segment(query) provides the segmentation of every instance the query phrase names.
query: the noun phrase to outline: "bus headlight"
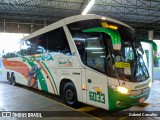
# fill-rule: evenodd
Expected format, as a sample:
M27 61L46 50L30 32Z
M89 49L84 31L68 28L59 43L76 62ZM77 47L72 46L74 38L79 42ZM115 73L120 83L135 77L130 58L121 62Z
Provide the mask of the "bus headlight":
M152 85L152 81L150 81L149 86L150 88Z
M118 86L117 89L117 91L123 94L129 94L129 89L126 88L121 86Z

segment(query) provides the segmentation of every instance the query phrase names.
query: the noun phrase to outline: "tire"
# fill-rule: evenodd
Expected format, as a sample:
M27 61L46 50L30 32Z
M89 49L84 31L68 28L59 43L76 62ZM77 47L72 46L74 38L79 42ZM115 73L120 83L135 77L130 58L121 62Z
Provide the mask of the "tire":
M8 79L9 84L12 85L12 78L10 76Z
M12 75L11 78L11 84L14 86L16 86L16 80L14 75Z
M12 85L11 77L10 77L9 73L7 73L7 77L8 83Z
M63 88L63 99L66 104L71 107L77 108L79 105L79 103L77 99L77 93L75 87L72 82L69 82L65 84Z
M9 84L12 85L12 81L10 80L9 79Z

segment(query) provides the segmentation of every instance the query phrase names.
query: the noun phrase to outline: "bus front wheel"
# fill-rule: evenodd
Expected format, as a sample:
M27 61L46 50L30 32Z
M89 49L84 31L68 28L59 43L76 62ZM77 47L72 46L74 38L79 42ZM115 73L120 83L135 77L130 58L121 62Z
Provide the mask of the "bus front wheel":
M78 103L79 105L77 98L77 93L75 87L72 82L69 82L65 84L63 88L63 97L64 101L67 105L75 108L78 107Z

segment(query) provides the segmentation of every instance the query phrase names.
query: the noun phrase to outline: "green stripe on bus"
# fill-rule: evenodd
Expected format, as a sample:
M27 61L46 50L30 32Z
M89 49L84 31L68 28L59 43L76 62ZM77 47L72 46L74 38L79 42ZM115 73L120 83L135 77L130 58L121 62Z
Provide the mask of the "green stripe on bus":
M48 90L46 82L44 77L41 71L38 71L38 79L41 86L41 89L44 91L48 92ZM35 65L33 62L29 62L28 60L29 65L32 67Z
M38 75L39 73L38 78L39 82L42 90L48 92L48 88L44 77L41 71L38 71ZM27 62L32 68L35 64L32 62L26 57L21 56L24 62Z
M53 82L56 89L58 95L58 92L56 84L54 79L50 71L47 66L44 62L41 63L44 65L51 77Z
M85 32L103 32L107 34L111 37L112 41L112 44L121 44L121 38L119 32L116 30L115 30L108 28L99 27L95 28L92 28L84 30L82 31Z

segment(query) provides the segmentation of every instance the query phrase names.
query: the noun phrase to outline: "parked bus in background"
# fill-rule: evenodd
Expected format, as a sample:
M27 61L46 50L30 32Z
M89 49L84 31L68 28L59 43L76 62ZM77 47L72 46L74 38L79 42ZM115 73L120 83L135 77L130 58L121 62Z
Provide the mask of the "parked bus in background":
M119 21L107 17L96 15L78 15L76 16L68 17L41 29L24 38L20 42L20 47L19 51L14 51L13 53L3 54L3 63L7 71L6 77L13 86L17 83L21 84L51 93L62 96L66 104L72 107L76 107L80 102L106 109L111 111L124 109L141 103L147 99L149 95L151 84L147 68L143 60L143 50L139 41L136 40L135 33L131 27Z

